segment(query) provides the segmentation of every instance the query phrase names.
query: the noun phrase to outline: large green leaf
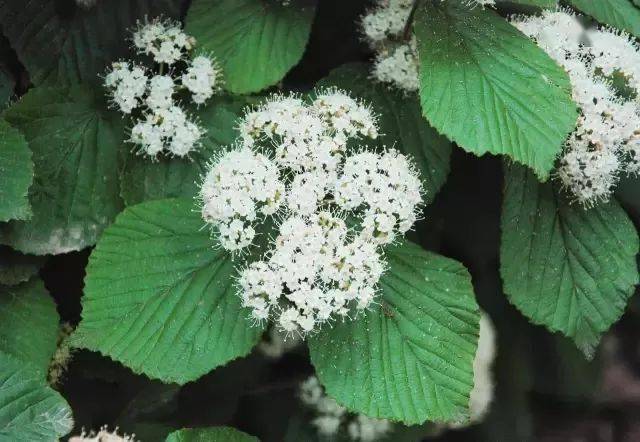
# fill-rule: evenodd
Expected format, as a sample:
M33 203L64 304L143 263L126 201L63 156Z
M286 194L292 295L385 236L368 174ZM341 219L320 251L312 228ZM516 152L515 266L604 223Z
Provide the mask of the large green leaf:
M421 423L427 420L442 421L463 419L468 414L467 407L473 383L473 363L479 332L479 310L474 298L470 277L465 268L457 262L441 256L426 252L416 245L406 243L387 251L389 268L381 280L382 293L379 306L352 320L348 320L325 328L309 340L311 358L319 378L329 395L351 410L373 417L392 419L409 424Z
M12 127L5 121L0 119L0 221L7 221L13 219L27 219L32 215L28 199L28 190L33 180L33 165L28 144L23 135L16 129Z
M47 292L41 280L34 279L15 287L3 288L0 294L0 353L11 355L41 374L45 381L51 358L56 348L59 325L59 319L54 302Z
M52 442L67 434L73 428L73 422L71 410L61 395L49 387L38 372L25 367L24 362L8 354L0 352L0 440L9 442Z
M550 184L540 184L533 175L522 168L514 165L506 168L506 184L502 216L501 269L504 291L512 303L534 323L544 325L552 331L558 331L573 339L582 351L590 357L601 336L621 315L639 280L636 259L639 247L638 235L627 215L615 201L585 211L579 204L570 204L566 198Z
M105 232L89 259L84 290L82 320L72 341L74 345L98 351L149 377L180 383L188 382L233 359L247 354L259 339L263 329L251 324L236 292L234 265L228 253L212 242L192 199L167 199L147 202L127 208Z
M601 22L626 31L640 38L640 9L629 0L568 0L572 5L583 12L592 16L597 20Z
M486 8L470 8L457 2L425 2L425 6L418 9L414 24L414 28L418 41L420 64L421 101L424 115L437 130L457 143L466 150L481 155L488 152L507 155L517 162L531 167L541 179L546 180L567 135L575 126L577 115L576 105L571 101L571 88L567 74L543 51L496 13Z
M166 438L166 442L258 442L259 440L255 437L230 427L212 427L210 428L182 429L172 433Z
M280 1L249 0L193 0L186 19L186 30L197 39L199 46L212 53L219 61L223 69L226 89L234 93L243 93L259 91L280 81L291 68L301 59L308 40L315 10L313 3L307 0L293 0L285 6Z
M201 147L188 158L163 157L157 162L153 162L144 157L128 155L121 178L121 193L126 205L131 205L147 200L177 197L194 197L197 193L201 176L205 173L207 164L212 158L217 153L234 142L237 135L237 119L241 116L243 107L247 104L248 99L242 98L219 97L213 100L203 109L199 111L198 115L202 125L207 131Z
M0 0L0 26L30 74L32 81L37 84L48 82L71 85L79 81L88 82L99 81L98 75L113 61L130 54L130 33L137 20L142 20L146 16L153 18L161 15L165 17L179 17L181 0L109 0L108 4L101 2L94 7L87 10L71 7L73 2L62 3L48 0L28 0L24 1Z
M320 82L318 86L337 86L366 101L379 117L380 133L382 134L373 144L380 146L393 147L411 156L419 167L426 192L426 199L431 200L445 182L449 171L449 163L451 151L451 143L444 137L438 134L422 117L419 102L416 96L406 94L370 80L366 64L349 64L332 71L329 76Z
M111 222L122 206L119 195L118 174L118 155L123 135L120 116L104 111L105 104L101 99L101 92L78 86L70 88L34 88L6 112L6 120L23 132L33 153L35 172L34 182L29 191L29 198L34 216L28 221L12 221L2 229L0 241L26 253L39 254L56 254L80 249L94 244L104 228Z

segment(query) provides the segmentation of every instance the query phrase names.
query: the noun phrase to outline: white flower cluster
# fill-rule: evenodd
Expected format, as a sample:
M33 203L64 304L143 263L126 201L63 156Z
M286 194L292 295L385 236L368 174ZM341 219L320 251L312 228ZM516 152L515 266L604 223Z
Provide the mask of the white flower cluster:
M343 433L352 441L371 442L384 438L392 428L392 423L387 420L370 418L364 415L350 413L333 399L326 395L317 378L313 375L300 385L300 399L306 405L316 414L311 423L323 437L331 437Z
M118 434L118 427L112 433L108 430L107 426L102 426L98 433L92 432L87 434L84 430L80 436L72 436L69 440L69 442L135 442L135 435L122 435L122 436Z
M417 41L408 26L415 0L377 0L376 5L367 12L361 19L361 27L366 42L376 54L371 75L380 82L387 83L407 92L414 92L419 89ZM494 5L495 0L466 0L468 7Z
M600 201L608 200L619 178L625 174L637 174L640 170L640 102L637 97L640 90L640 54L638 46L628 34L612 29L585 29L575 15L569 10L560 9L555 11L545 11L541 16L517 17L511 20L513 24L532 39L568 72L572 84L573 98L580 107L581 112L576 129L567 139L565 149L558 168L558 176L564 186L585 206L591 206ZM633 98L621 98L612 83L613 76L618 76L637 95Z
M371 9L361 18L361 27L366 41L376 53L372 73L373 77L382 82L391 84L400 89L409 92L415 92L419 89L418 72L418 57L415 37L406 30L413 6L415 0L377 0L376 6Z
M394 150L377 153L363 151L350 155L346 154L347 142L365 137L375 138L378 133L376 121L369 108L339 90L329 89L320 92L308 103L299 97L275 95L259 108L246 114L240 124L241 141L235 148L214 161L204 179L200 195L203 218L214 227L222 247L233 252L243 250L253 242L259 220L271 217L277 224L271 246L262 259L250 263L240 274L239 282L243 304L251 309L254 320L275 319L279 328L287 333L309 333L334 316L348 317L352 308L362 312L374 299L378 281L385 268L381 247L392 242L412 227L421 201L421 183L414 167L406 157ZM346 226L347 215L360 222L359 228Z
M115 107L124 114L132 114L137 108L140 115L131 130L131 134L128 141L136 145L141 153L154 158L162 152L183 158L197 148L204 131L187 114L176 98L180 91L187 90L194 104L203 104L219 89L221 81L221 71L214 60L207 56L199 55L188 61L187 56L195 45L195 40L183 32L179 23L156 19L139 25L133 36L133 44L138 52L151 57L159 67L159 73L154 73L142 66L128 61L114 62L105 77L104 84L108 91Z

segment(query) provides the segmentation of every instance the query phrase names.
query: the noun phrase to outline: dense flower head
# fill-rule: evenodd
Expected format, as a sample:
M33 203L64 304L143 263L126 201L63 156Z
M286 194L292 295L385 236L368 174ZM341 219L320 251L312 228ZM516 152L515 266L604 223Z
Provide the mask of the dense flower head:
M110 95L114 107L124 114L136 116L128 141L135 145L137 152L155 158L162 153L180 157L185 157L198 148L205 132L194 119L190 117L176 97L183 91L188 92L192 102L198 105L203 104L219 90L221 82L221 71L214 58L203 55L198 55L189 60L188 56L195 46L195 40L182 31L179 23L157 19L139 24L133 36L133 43L139 53L151 55L158 68L146 68L131 61L115 61L104 77L104 85Z
M353 146L378 136L377 119L368 106L334 87L319 91L308 101L297 95L274 95L260 106L246 113L239 125L240 139L237 145L213 160L203 181L200 196L203 219L212 226L222 247L233 252L245 251L268 224L273 227L264 237L270 239L270 247L241 270L238 283L243 304L251 309L253 320L271 320L285 333L309 333L333 318L348 317L368 308L375 299L378 282L386 266L381 249L409 230L416 220L422 200L422 186L417 172L410 159L393 149L377 153Z
M563 185L579 201L586 206L608 200L620 177L626 174L637 174L640 169L640 153L638 139L640 132L640 102L637 98L640 84L640 53L634 40L623 32L610 29L585 28L571 11L563 9L545 12L538 16L516 17L511 21L517 28L530 37L558 63L567 71L572 85L573 98L580 108L581 113L575 130L566 140L565 149L559 162L557 175ZM611 80L618 74L635 93L635 97L621 98Z
M171 65L184 57L187 52L194 48L196 42L194 38L183 32L181 24L177 21L163 20L158 17L151 21L138 22L138 27L133 34L133 44L139 53L152 56L155 62Z
M321 436L330 438L342 434L352 441L371 442L382 439L392 430L392 423L388 420L371 418L362 414L355 414L348 412L346 408L340 405L333 399L326 395L316 376L311 376L300 385L300 399L314 414L311 423Z

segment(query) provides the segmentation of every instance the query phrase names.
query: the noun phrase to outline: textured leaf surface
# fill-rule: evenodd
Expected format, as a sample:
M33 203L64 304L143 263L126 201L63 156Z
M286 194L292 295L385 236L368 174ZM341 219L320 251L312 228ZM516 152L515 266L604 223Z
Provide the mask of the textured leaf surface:
M55 304L47 292L41 280L35 278L16 287L4 288L0 294L0 353L11 355L41 374L44 382L51 358L56 348L59 325L59 319Z
M313 2L302 0L293 0L287 6L277 2L258 0L193 0L186 19L186 30L197 39L201 48L211 52L219 60L224 72L225 88L234 93L257 92L280 81L285 75L301 58L307 43L315 11Z
M46 257L29 255L25 255L13 250L9 247L0 245L0 285L12 286L26 281L38 273L40 269L46 260Z
M621 316L638 280L636 257L639 246L636 230L622 208L615 202L600 205L588 211L577 204L571 204L549 184L539 184L534 176L521 167L508 166L506 172L506 184L502 215L501 269L504 291L512 303L534 323L543 325L553 331L558 331L573 339L581 350L590 357L602 334Z
M38 372L25 367L23 362L10 355L0 352L0 440L15 442L52 442L67 434L73 428L73 422L71 410L61 395L49 387Z
M29 221L14 221L3 227L1 238L3 242L23 252L35 254L57 254L80 249L94 244L104 228L111 222L122 206L119 195L118 174L118 154L123 136L120 116L102 110L105 105L100 98L100 92L78 86L70 88L34 88L6 112L6 120L23 132L32 151L35 168L35 181L28 192L33 214Z
M569 0L569 3L586 14L590 15L600 22L607 24L626 31L640 38L640 9L629 0Z
M206 171L206 166L214 155L233 143L237 135L236 127L238 118L242 115L242 110L248 100L241 98L222 97L213 100L203 109L198 112L198 117L202 125L207 131L201 147L188 159L163 157L157 162L153 162L144 157L128 155L121 179L121 193L126 205L131 205L148 200L176 197L194 197L197 193L201 177Z
M0 0L0 23L6 36L29 72L32 80L35 84L52 83L72 85L79 81L88 82L99 81L98 74L102 73L107 65L117 59L131 54L130 49L129 33L138 20L160 16L177 18L180 14L180 0L109 0L108 6L99 4L87 10L73 6L73 2L56 2L48 0Z
M214 427L210 428L182 429L172 433L167 437L166 442L258 442L258 439L245 433L230 427Z
M31 152L23 135L4 120L0 120L0 221L7 221L13 219L28 219L31 214L28 198L28 190L33 180L33 164L31 158Z
M247 321L248 313L241 308L240 297L236 295L234 263L220 247L216 250L192 199L167 199L147 202L127 208L105 232L90 257L84 289L82 320L73 340L74 345L98 351L149 377L182 384L195 379L230 360L247 354L260 337L262 329Z
M380 306L353 320L326 327L309 341L312 362L327 393L349 409L374 417L393 419L409 424L421 423L426 420L441 421L462 419L466 414L470 391L473 385L473 361L476 349L479 329L479 313L469 275L462 265L450 259L424 251L416 245L407 243L387 251L389 268L382 278Z
M320 86L336 86L347 91L355 97L361 98L370 104L379 118L381 136L375 141L367 140L368 144L395 148L412 157L419 168L426 192L425 198L431 201L448 177L451 149L451 143L444 137L438 134L422 117L417 96L404 94L385 85L372 82L369 78L368 67L363 64L349 64L332 71L330 75L320 82Z
M457 143L466 150L481 155L488 152L507 155L517 162L531 167L541 179L546 180L567 135L574 128L577 117L576 105L571 101L571 91L568 76L555 62L531 41L494 12L486 8L469 8L458 2L426 2L424 7L419 7L414 24L420 56L421 103L424 115L437 130Z

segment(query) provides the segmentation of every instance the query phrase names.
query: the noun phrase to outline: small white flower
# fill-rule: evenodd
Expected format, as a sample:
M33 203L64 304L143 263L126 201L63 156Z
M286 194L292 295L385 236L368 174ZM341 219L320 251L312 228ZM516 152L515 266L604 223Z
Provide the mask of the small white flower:
M146 91L148 79L146 74L144 68L125 62L114 62L111 67L104 80L105 87L109 90L114 103L122 113L128 114L138 107L142 98Z
M191 92L194 103L201 104L211 97L218 88L221 81L221 71L212 59L204 56L197 56L191 62L191 64L181 78L182 84Z
M147 113L142 120L138 121L131 130L130 142L137 145L142 153L151 157L155 157L165 149L175 156L184 157L197 148L199 140L205 131L188 119L182 108L173 105L167 108L160 108L153 112Z
M157 18L149 22L138 23L138 28L133 35L133 43L138 52L147 55L151 55L156 63L171 65L183 58L185 52L190 51L195 44L195 39L189 36L182 31L180 23L167 20L164 21Z
M149 88L147 97L145 102L148 107L153 110L167 109L173 106L172 96L174 92L174 83L172 78L167 75L155 75L149 82Z
M398 45L389 49L380 50L376 56L372 73L375 78L384 83L392 84L402 90L409 92L415 92L419 89L418 66L418 60L415 36L407 43Z

